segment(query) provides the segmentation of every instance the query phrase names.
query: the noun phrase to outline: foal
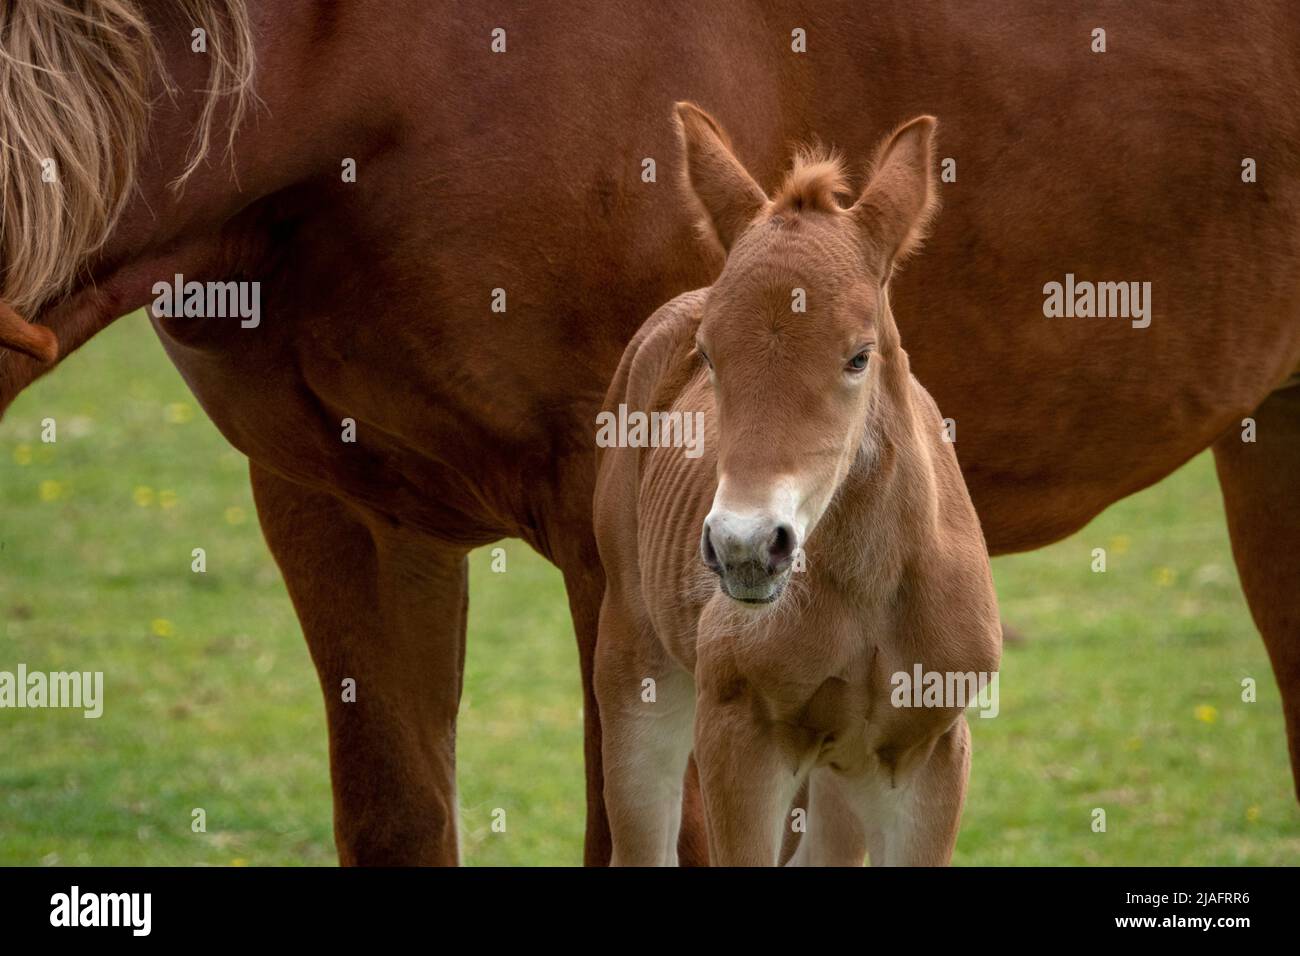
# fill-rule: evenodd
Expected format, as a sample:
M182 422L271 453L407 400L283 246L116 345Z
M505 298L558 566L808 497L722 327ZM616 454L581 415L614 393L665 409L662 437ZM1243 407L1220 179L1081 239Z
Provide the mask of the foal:
M792 822L807 821L792 863L860 866L868 851L875 864L946 864L952 856L969 769L968 699L915 698L906 686L917 671L968 680L997 671L1001 645L999 617L982 533L934 401L912 376L888 302L891 269L915 247L934 206L931 117L914 118L882 143L863 192L851 209L835 200L845 188L838 160L802 154L775 196L769 199L732 153L716 121L691 103L676 106L688 188L728 258L714 286L681 295L654 312L626 350L605 407L704 417L704 453L690 458L670 441L600 452L594 523L608 581L601 611L595 680L603 732L605 789L616 864L675 864L683 779L692 746L700 773L711 859L718 865L774 865ZM807 805L791 809L806 784Z

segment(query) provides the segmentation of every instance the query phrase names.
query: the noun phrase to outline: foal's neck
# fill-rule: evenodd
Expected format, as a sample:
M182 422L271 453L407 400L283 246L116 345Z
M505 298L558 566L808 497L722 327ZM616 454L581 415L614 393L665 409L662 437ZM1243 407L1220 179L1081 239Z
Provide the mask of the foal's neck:
M909 567L934 542L938 505L932 444L939 439L925 432L906 355L900 348L887 369L857 456L816 534L818 551L811 557L832 586L846 594L873 602L891 597L898 590Z

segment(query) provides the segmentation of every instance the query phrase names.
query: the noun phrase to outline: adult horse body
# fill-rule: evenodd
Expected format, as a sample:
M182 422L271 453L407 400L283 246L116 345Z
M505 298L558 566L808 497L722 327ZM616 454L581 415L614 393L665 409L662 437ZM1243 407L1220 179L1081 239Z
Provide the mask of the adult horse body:
M1110 503L1157 480L1214 444L1238 567L1281 686L1295 768L1300 758L1300 388L1281 388L1300 363L1300 180L1300 23L1286 1L1239 4L1228 21L1217 3L1181 4L1176 15L1116 2L1082 14L1028 2L999 5L998 16L944 2L685 5L672 11L607 0L518 9L509 4L283 2L250 7L259 106L238 130L231 167L214 156L176 193L167 187L187 166L184 146L210 98L196 92L154 102L131 194L103 247L62 250L83 264L67 297L5 285L1 296L53 332L64 355L119 315L148 304L156 280L260 280L263 320L255 330L230 321L154 318L162 343L217 426L248 458L263 531L289 586L326 694L339 855L346 862L455 861L454 733L465 629L467 549L509 535L523 538L563 570L583 660L588 768L588 861L608 857L590 668L603 582L590 528L595 415L629 335L661 302L713 280L722 255L703 246L671 193L675 169L670 103L688 97L708 107L734 134L737 154L765 188L774 185L791 141L835 129L849 155L862 155L901 117L933 112L944 125L938 156L956 161L929 253L898 279L894 298L915 371L958 427L958 453L992 551L1029 549L1073 532ZM1069 274L1088 281L1151 281L1151 326L1117 319L1044 318L1043 285ZM192 23L163 0L139 3L169 72L186 91L207 86L206 58L191 52ZM12 352L0 360L0 409L50 365ZM30 329L0 315L0 339L39 354ZM0 172L8 202L17 166L36 159L8 148ZM1242 444L1233 428L1247 414L1257 419L1257 442ZM357 703L340 702L341 678L357 679ZM338 441L343 417L357 421L356 444ZM1259 181L1242 182L1242 159L1256 160ZM1092 52L1095 27L1106 29L1108 52ZM643 159L657 160L656 182L642 181ZM792 50L793 29L806 30L807 53ZM345 158L357 161L356 182L339 177ZM491 311L495 288L506 290L506 313ZM493 29L505 29L505 52L492 52ZM14 102L4 100L0 120L12 129Z

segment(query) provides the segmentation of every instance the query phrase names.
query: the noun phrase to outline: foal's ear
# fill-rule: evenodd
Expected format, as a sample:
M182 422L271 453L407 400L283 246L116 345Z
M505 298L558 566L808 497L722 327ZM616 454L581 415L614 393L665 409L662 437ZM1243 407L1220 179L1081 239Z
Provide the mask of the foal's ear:
M683 146L685 179L688 191L700 203L705 215L705 221L725 250L729 250L739 235L753 221L768 202L766 195L733 154L725 134L717 123L707 112L690 102L677 102L674 108L679 136Z
M932 116L924 115L915 118L898 128L879 148L862 195L852 210L868 240L881 257L884 277L888 277L893 266L904 259L919 247L939 204L932 161L934 133L938 121Z

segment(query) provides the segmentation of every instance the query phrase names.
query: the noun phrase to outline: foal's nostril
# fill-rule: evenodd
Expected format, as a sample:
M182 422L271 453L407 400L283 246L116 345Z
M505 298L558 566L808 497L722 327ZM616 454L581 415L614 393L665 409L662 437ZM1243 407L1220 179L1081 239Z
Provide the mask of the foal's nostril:
M774 574L783 571L791 564L793 553L795 549L795 536L792 528L782 523L774 530L768 544L768 566L769 572Z
M701 539L701 554L703 562L708 568L716 573L722 573L722 566L712 542L710 528L707 520L703 527Z

